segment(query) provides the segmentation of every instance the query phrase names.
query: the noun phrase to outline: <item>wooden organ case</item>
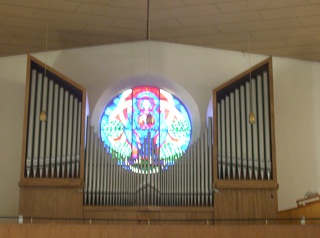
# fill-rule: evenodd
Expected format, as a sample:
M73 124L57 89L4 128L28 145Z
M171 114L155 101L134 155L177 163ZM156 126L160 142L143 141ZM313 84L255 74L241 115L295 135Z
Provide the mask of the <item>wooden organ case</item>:
M276 218L277 214L277 191L278 187L276 173L273 96L272 63L271 57L257 65L213 90L213 112L215 113L214 124L213 171L214 169L213 188L220 193L215 193L214 198L215 207L214 212L215 219L257 219ZM250 118L252 112L254 117Z
M274 133L272 78L271 58L265 61L219 87L213 91L213 119L207 118L208 122L200 137L190 145L185 153L177 155L175 165L163 171L159 165L154 165L153 170L158 173L134 173L123 169L117 161L117 156L112 149L106 147L90 124L90 117L86 118L86 89L29 55L28 62L23 140L21 168L19 214L31 218L94 219L139 221L143 220L202 221L210 221L222 219L263 219L277 217L277 192ZM149 137L141 149L142 159L156 160L159 156ZM249 108L255 112L256 124L248 124L248 116ZM145 164L144 171L150 171L151 162Z
M23 139L20 187L20 196L19 213L26 217L53 218L82 218L83 165L84 157L84 140L86 97L86 92L84 88L41 62L28 55L28 62L26 88L25 111Z

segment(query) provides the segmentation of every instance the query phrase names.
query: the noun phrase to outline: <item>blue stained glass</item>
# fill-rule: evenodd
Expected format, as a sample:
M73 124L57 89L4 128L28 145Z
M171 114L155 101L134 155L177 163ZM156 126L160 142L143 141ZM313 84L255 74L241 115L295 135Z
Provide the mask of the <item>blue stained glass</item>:
M105 144L110 148L114 155L118 160L118 164L123 166L123 168L138 173L156 173L161 169L165 169L174 164L181 156L189 146L191 135L191 122L187 111L183 104L176 98L166 91L155 87L141 86L125 91L117 96L107 105L101 119L101 137Z

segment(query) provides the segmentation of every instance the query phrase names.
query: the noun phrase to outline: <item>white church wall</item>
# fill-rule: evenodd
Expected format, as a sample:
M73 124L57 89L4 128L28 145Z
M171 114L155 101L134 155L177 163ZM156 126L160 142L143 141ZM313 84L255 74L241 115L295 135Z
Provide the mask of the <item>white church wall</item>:
M1 71L0 81L0 159L0 216L8 216L17 215L19 192L18 184L20 177L21 153L24 110L25 81L26 75L26 56L17 56L11 57L0 58L0 73Z
M319 148L320 138L320 129L319 125L320 117L320 96L319 92L320 88L319 80L320 70L320 64L318 63L280 58L274 58L273 62L274 80L275 116L276 148L279 190L279 203L278 205L280 210L291 208L296 206L296 199L303 198L306 192L310 191L315 192L320 192L320 152Z

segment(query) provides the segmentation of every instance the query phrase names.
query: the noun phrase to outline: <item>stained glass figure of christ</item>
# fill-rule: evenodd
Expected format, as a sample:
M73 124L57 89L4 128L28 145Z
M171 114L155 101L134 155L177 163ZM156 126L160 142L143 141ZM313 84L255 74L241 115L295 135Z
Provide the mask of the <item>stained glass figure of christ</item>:
M167 91L155 87L145 86L140 86L125 91L117 96L109 103L105 109L101 119L101 137L104 142L111 150L113 158L118 160L118 164L125 168L134 172L143 174L156 173L173 165L181 156L185 151L190 143L191 133L191 122L187 111L181 101Z

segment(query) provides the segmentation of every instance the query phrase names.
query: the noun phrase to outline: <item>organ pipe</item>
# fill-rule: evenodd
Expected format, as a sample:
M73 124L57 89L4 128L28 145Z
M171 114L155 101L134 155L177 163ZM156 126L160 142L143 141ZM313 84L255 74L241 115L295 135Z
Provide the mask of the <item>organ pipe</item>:
M26 148L24 174L25 178L47 178L51 177L60 178L77 178L80 164L80 145L82 114L82 106L81 102L82 98L81 90L63 79L58 77L54 72L32 60L30 64L29 88L28 113L25 143ZM43 120L40 115L45 116L47 120Z
M217 163L218 173L217 178L220 180L270 180L272 174L271 151L270 120L271 116L270 111L270 106L269 81L267 67L262 70L256 71L250 77L246 76L216 91L216 105L217 151ZM252 124L248 123L247 117L251 111L256 115L256 123Z
M160 163L154 162L159 160L158 150L149 134L145 139L139 152L139 157L143 162L140 168L140 173L135 173L125 168L119 162L124 158L117 158L117 153L112 153L112 149L105 146L92 126L87 124L87 138L85 158L85 177L84 200L85 205L106 206L213 206L213 201L211 185L212 181L212 164L211 160L212 152L212 125L208 125L199 139L194 142L184 154L175 157L175 164L167 167L161 167ZM210 118L208 124L213 124ZM157 159L148 160L148 158L157 158ZM157 163L154 168L153 163ZM169 160L165 163L171 163ZM89 124L90 118L87 119Z

